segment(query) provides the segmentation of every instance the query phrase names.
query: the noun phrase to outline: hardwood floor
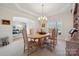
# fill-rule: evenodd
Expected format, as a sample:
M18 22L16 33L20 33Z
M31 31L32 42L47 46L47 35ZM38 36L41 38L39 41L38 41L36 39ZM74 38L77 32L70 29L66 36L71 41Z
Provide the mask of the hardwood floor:
M56 48L52 51L52 52L45 48L46 49L40 49L37 51L31 54L30 56L65 56L65 52L66 42L64 40L60 40L60 38L57 42ZM28 55L26 54L25 52L24 56Z

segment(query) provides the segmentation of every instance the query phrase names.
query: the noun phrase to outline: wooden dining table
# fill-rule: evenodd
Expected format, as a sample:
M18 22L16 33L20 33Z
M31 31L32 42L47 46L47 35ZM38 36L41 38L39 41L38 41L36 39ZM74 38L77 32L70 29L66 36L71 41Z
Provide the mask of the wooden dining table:
M42 38L50 37L49 36L48 32L47 34L32 34L27 37L34 40L38 39L38 44L40 48L42 45Z

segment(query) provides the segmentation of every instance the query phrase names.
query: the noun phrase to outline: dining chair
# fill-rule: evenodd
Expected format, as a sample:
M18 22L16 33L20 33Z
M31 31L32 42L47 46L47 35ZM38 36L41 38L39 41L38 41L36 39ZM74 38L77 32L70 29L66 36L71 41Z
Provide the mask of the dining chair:
M26 27L26 25L23 29L22 34L23 34L24 44L24 53L28 53L26 54L29 55L36 51L37 47L36 49L37 43L32 39L28 38ZM30 35L31 35L31 34L30 33Z
M50 51L54 51L53 50L55 47L57 43L57 37L56 30L54 29L49 29L49 37L48 37L42 42L44 43L43 46L45 45L47 49L48 48Z
M32 54L32 53L37 51L38 45L38 40L36 39L28 38L28 55ZM30 29L30 35L33 35L34 34L33 29Z
M54 28L52 32L52 35L53 45L54 49L57 43L57 32L55 28Z

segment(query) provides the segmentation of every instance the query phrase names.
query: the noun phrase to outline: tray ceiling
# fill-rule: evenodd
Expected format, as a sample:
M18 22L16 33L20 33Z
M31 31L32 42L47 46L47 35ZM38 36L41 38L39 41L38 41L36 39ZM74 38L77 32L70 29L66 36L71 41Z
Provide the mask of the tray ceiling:
M5 8L10 8L8 9L19 11L23 13L28 14L30 16L38 17L41 16L42 12L42 4L40 3L2 3L1 2L0 7ZM44 3L44 9L43 7L44 11L44 14L48 17L52 16L56 14L60 13L71 10L73 4L71 3Z

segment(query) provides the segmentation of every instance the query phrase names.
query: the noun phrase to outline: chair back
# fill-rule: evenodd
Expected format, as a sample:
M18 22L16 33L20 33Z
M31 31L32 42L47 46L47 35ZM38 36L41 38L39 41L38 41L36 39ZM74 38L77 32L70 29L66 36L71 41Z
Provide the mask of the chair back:
M25 25L22 31L24 42L24 53L26 48L27 46L28 48L28 39L27 34L26 25Z

